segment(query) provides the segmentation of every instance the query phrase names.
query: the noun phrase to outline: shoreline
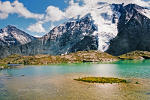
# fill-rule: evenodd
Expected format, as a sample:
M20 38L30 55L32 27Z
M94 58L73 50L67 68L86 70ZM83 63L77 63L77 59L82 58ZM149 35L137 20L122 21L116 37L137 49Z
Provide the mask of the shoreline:
M136 51L132 52L119 56L113 56L104 52L96 51L79 51L77 52L64 55L55 56L47 55L42 55L28 56L24 56L15 54L2 59L0 59L0 70L5 69L13 68L17 67L17 65L21 66L28 65L50 65L67 64L86 63L103 64L118 63L116 62L123 61L132 62L134 61L135 63L140 61L147 60L150 56L150 52L142 51Z

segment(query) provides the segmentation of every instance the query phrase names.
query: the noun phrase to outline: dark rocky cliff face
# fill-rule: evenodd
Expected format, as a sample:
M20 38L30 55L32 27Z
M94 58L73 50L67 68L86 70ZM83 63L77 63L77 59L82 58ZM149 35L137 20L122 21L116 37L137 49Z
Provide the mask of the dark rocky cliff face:
M131 4L126 6L122 9L122 13L118 24L118 33L117 37L112 40L111 39L109 50L108 48L107 52L113 55L120 55L128 52L137 50L150 51L150 19L139 12L143 9L146 9L137 5Z
M98 41L97 37L93 36L85 36L82 40L77 43L71 48L70 47L70 51L68 52L72 52L83 51L94 50L98 50L98 43L97 39Z
M43 43L45 50L44 52L47 53L56 55L59 54L63 54L72 52L82 50L89 50L98 49L98 39L95 37L98 37L93 35L94 31L96 31L96 27L93 23L93 21L90 15L89 14L84 17L78 20L73 21L69 22L68 22L57 27L56 27L47 34L44 36L42 38Z

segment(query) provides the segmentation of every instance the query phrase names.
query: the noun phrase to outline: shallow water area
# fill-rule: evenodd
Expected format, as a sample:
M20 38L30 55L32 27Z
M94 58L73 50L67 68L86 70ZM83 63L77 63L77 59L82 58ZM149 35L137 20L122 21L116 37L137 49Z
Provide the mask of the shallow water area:
M150 100L150 61L148 60L146 61L120 61L113 64L73 64L52 65L44 66L25 66L24 68L20 68L4 70L0 71L0 100ZM81 77L85 77L88 76L96 76L115 77L128 79L129 83L110 84L86 83L73 80L73 79Z

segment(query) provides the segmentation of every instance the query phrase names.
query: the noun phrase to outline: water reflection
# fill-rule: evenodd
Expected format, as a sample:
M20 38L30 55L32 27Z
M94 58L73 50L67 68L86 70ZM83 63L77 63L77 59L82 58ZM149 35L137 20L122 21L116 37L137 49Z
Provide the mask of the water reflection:
M117 73L117 65L113 64L94 64L91 68L90 72L91 70L90 74L95 74L96 75L103 76L107 76L111 77L118 76ZM94 72L95 73L93 73L93 72Z
M120 60L120 61L113 63L116 64L135 64L136 66L136 64L140 65L144 64L149 65L150 64L150 60Z
M96 75L101 76L118 77L123 77L146 78L150 78L150 60L136 61L131 60L127 61L120 61L114 64L69 64L61 65L37 66L26 66L25 68L11 69L1 71L2 75L1 76L13 77L32 76L51 76L67 74L74 73L78 74L83 73L81 74Z
M135 60L129 60L125 61L120 61L116 63L117 69L117 71L115 72L117 72L119 76L126 77L141 78L150 78L150 73L149 75L150 71L150 60L139 60L141 61Z

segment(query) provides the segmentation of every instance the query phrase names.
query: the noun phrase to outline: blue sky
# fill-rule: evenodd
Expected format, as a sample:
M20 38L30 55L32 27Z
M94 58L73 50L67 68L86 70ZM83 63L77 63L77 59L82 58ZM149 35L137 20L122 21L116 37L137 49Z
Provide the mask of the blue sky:
M19 2L23 3L24 6L30 11L34 13L38 13L41 14L45 13L45 9L46 10L48 6L52 5L58 7L62 10L64 10L68 5L67 0L66 1L66 2L63 0L19 0ZM0 29L5 27L6 26L10 24L11 25L13 25L33 35L42 35L46 33L41 33L31 32L27 30L27 27L32 24L36 23L36 20L31 18L27 18L29 19L22 17L18 17L18 15L16 14L12 14L7 17L9 18L4 19L0 19ZM47 30L50 28L50 21L48 24L48 22L43 25ZM16 0L7 0L8 1L12 2L11 3L15 1ZM3 2L6 2L6 0L0 0Z
M81 7L84 5L89 5L92 3L94 4L95 2L104 1L109 2L109 0L67 0L0 0L0 29L3 28L8 25L13 25L22 30L23 30L28 33L35 36L41 36L45 34L50 31L51 28L62 23L67 19L80 15L82 10L85 10L86 7L90 7L88 6ZM122 2L127 2L131 3L133 2L143 5L149 6L149 0L144 0L148 2L145 2L141 0L120 0ZM111 2L114 1L114 2L119 1L119 0L111 0Z

